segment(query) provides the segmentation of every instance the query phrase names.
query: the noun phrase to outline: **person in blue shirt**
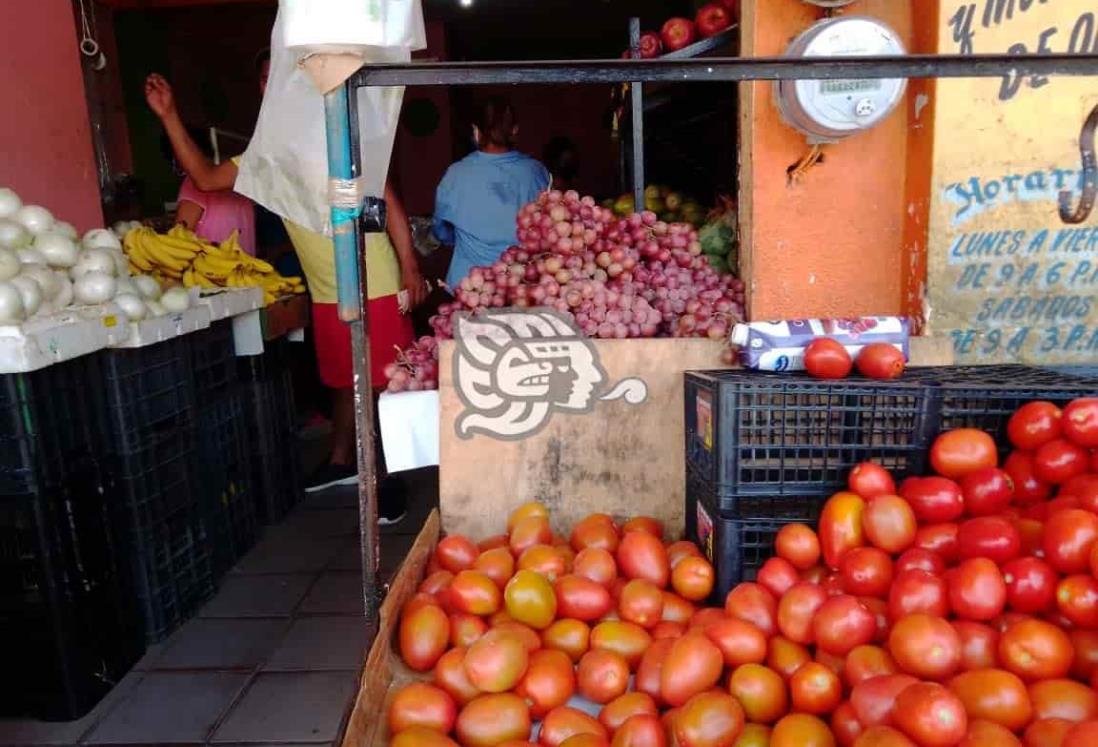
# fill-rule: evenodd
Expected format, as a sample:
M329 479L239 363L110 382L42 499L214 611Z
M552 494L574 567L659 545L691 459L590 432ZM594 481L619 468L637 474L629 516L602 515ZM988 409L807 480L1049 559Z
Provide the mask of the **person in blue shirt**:
M495 97L486 101L480 109L473 127L473 136L478 150L450 166L437 189L433 230L440 242L454 246L453 257L446 278L447 287L454 290L473 267L492 265L505 250L516 244L516 217L522 206L534 200L549 187L550 177L546 168L536 160L513 149L519 128L511 104L504 97Z

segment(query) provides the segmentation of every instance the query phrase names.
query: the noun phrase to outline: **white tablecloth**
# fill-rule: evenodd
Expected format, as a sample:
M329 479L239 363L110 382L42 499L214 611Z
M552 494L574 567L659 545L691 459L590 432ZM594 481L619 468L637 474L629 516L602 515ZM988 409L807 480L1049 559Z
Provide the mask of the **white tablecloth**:
M405 471L439 464L439 437L440 403L438 391L421 391L423 392L381 393L378 408L382 441L387 468L390 473Z

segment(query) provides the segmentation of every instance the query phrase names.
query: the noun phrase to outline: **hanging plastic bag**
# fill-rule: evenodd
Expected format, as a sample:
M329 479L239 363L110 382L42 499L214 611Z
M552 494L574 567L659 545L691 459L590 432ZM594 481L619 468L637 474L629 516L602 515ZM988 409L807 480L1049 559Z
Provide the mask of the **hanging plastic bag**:
M272 31L271 64L267 88L254 134L241 162L235 190L275 213L313 231L330 233L327 150L323 96L299 63L303 51L288 48L286 32L290 6L313 4L304 0L284 0ZM403 88L362 88L357 91L364 195L382 196L395 137L403 94ZM411 57L412 47L385 48L378 46L358 46L364 62L408 62ZM419 33L400 37L411 43L422 42L422 18L419 14ZM393 0L385 5L408 6L411 0ZM358 0L356 5L369 6L378 2Z
M421 50L425 45L425 36L421 0L281 0L280 12L285 18L284 42L286 47L300 53L350 53L366 55L368 48Z

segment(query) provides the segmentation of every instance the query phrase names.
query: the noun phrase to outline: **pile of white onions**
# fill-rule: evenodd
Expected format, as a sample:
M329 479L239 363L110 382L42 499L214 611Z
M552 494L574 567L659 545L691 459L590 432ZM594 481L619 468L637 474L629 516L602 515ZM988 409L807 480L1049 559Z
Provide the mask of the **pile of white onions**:
M122 251L121 238L133 225L129 223L115 225L116 230L94 229L79 237L74 227L67 223L56 221L49 210L35 205L25 205L13 190L0 187L0 324L18 324L31 317L52 313L73 305L92 305L115 301L128 318L135 321L146 317L163 315L169 310L160 305L161 287L154 278L144 276L130 277L128 260Z
M438 355L436 338L431 336L420 337L409 349L398 352L397 360L386 367L384 372L388 381L387 390L393 392L432 390L437 388L438 374Z

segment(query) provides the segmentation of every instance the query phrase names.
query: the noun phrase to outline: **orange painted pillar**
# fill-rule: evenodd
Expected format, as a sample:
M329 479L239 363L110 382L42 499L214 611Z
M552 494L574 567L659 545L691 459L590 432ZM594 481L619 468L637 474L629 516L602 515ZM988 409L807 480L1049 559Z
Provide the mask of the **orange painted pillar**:
M918 228L908 224L909 140L915 96L909 92L906 103L876 128L824 147L822 161L792 182L787 171L810 150L804 136L783 122L773 99L773 85L770 81L741 84L740 113L742 271L748 287L748 315L753 320L896 314L906 311L904 287L914 279L903 269L911 254L905 247L905 232ZM742 56L780 56L797 35L825 16L822 9L799 0L744 0L741 21ZM842 10L845 15L866 15L881 19L894 28L909 49L915 48L911 4L885 0L860 0ZM934 26L920 11L917 23Z

